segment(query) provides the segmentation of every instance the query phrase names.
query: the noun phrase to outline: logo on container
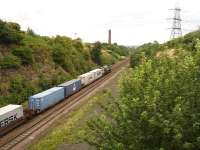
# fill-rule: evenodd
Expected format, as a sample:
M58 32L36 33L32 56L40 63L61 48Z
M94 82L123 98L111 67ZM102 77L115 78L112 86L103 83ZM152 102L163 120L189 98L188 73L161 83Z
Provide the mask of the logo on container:
M1 121L0 122L0 127L3 127L7 125L11 122L17 120L17 114L13 115Z
M73 91L76 91L76 85L74 83L73 87Z

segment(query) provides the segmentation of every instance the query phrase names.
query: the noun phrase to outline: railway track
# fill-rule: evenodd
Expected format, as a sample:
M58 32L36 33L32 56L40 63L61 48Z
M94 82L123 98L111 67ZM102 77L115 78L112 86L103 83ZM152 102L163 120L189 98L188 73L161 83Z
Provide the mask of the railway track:
M24 141L26 138L31 136L34 132L36 132L43 127L44 127L54 122L64 115L65 115L78 105L80 103L84 100L81 100L88 95L94 90L120 70L122 67L128 64L128 60L125 60L121 62L112 66L112 72L104 76L81 90L77 93L68 98L64 101L49 109L26 123L15 129L0 139L0 149L3 150L7 150L14 149L16 145Z

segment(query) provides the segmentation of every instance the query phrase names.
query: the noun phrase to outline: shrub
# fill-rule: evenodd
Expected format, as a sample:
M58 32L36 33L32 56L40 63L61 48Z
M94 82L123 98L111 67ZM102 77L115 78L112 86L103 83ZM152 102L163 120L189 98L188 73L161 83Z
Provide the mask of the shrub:
M99 65L101 65L101 57L100 59L101 53L101 43L100 42L96 42L94 45L94 46L91 51L91 56L93 61Z
M52 83L51 79L44 76L40 76L39 81L39 88L40 86L41 90L45 90L51 87L52 87Z
M101 55L101 59L102 65L110 65L115 63L116 59L111 55L107 53L104 53Z
M4 101L8 104L12 103L13 104L19 104L23 103L23 102L28 100L29 96L38 91L38 89L32 84L34 83L32 83L24 78L25 77L19 76L14 77L16 78L11 79L10 87L9 90L10 94L8 95L4 95L3 97Z
M54 46L53 54L53 58L54 62L60 65L63 65L65 62L65 55L66 53L63 47L61 46L56 46L55 48Z
M16 56L21 59L22 64L27 65L28 64L32 64L33 62L33 53L32 49L23 47L19 48L16 48L12 50L12 54Z
M5 44L19 44L23 38L23 35L21 31L20 32L20 28L19 24L15 23L9 22L8 23L1 20L0 21L0 43Z
M3 69L18 68L21 64L21 62L19 58L11 54L8 54L8 55L0 59L0 68Z
M131 69L124 74L121 80L120 87L119 96L107 110L106 114L96 119L89 123L90 131L95 135L88 141L97 146L98 149L120 149L133 150L131 149L140 150L195 150L200 149L200 110L199 106L200 100L200 75L199 77L200 69L199 63L200 57L200 41L197 40L196 49L196 53L191 52L177 54L176 57L171 58L163 56L159 58L153 58L153 54L150 60L146 58L144 62L133 69Z

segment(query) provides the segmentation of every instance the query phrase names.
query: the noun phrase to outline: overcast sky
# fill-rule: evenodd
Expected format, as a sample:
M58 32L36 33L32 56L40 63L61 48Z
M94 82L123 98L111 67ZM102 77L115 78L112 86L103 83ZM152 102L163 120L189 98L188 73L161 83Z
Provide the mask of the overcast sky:
M167 10L175 6L176 0L0 0L0 18L7 21L11 21L19 23L24 31L29 27L34 30L37 34L50 36L61 35L65 35L74 38L78 36L86 42L92 42L96 41L107 42L108 34L108 29L111 28L112 32L112 42L116 42L125 45L138 45L146 42L150 42L156 40L160 42L167 41L170 35L170 30L168 30L172 23L166 19L172 17L173 13ZM184 33L197 29L200 24L200 0L180 0L180 5L182 9L181 17L185 20L182 22L183 32Z

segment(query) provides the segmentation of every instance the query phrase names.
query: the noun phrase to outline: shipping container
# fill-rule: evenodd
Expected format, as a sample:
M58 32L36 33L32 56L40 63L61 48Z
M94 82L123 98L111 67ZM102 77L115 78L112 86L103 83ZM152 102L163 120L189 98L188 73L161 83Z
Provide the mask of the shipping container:
M24 116L23 111L23 107L20 105L15 105L9 104L11 105L8 105L4 107L0 108L0 128L4 127L8 125L12 122L17 121L19 119L23 118Z
M73 94L81 89L81 80L79 79L74 79L72 80L71 80L62 84L58 85L58 87L64 87L65 95L65 97L67 97Z
M91 71L89 71L93 74L94 80L95 80L101 77L102 76L104 72L103 73L103 69L96 69Z
M47 90L32 96L29 99L29 109L36 111L38 113L45 110L46 109L52 106L61 101L65 98L64 93L64 88L62 87L54 87L52 88Z
M103 69L95 69L87 73L83 74L78 77L81 81L82 85L85 86L91 83L102 76L103 74Z
M82 80L81 81L82 86L85 86L89 84L94 81L94 74L92 72L88 72L88 73L83 74L78 77L78 79Z

